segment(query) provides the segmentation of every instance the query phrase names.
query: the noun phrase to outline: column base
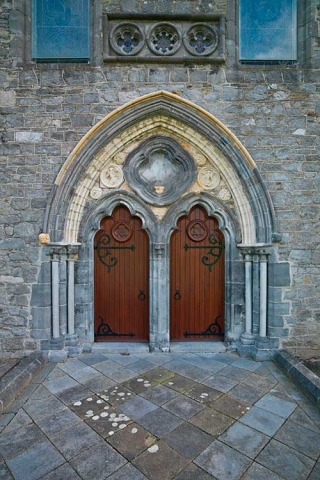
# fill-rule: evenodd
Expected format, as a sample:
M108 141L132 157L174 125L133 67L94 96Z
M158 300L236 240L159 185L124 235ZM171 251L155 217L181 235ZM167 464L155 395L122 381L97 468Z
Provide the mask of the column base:
M63 349L64 350L49 350L48 353L48 360L55 363L66 362L67 360L68 354L67 356L67 351Z
M49 350L62 350L64 347L64 339L61 337L57 338L51 338L50 342L49 343Z
M79 338L77 334L71 334L73 335L67 334L65 337L65 346L68 347L74 347L78 346Z
M241 336L241 343L244 345L254 345L254 341L255 339L254 335L245 333L244 332Z

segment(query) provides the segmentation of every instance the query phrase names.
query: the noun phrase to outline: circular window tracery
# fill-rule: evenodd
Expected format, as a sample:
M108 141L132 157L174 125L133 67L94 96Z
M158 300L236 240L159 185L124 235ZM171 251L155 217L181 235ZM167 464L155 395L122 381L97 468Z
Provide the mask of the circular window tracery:
M192 241L199 242L203 241L207 236L208 234L208 230L207 226L204 221L200 220L194 220L189 223L189 224L187 228L187 233L189 237Z
M129 223L124 221L117 221L112 227L111 232L114 239L118 242L123 243L129 240L131 237L133 233L132 229Z
M138 25L131 23L124 23L115 26L110 33L110 42L112 47L115 52L121 55L134 55L140 52L143 47L144 43L144 36L142 31Z
M184 36L184 44L187 51L193 55L200 56L208 55L214 52L218 45L218 36L217 32L215 28L202 23L198 23L193 25L186 33Z
M147 41L148 46L151 51L157 55L166 55L166 56L175 54L179 49L181 45L181 37L178 31L175 26L169 23L163 23L155 25L151 28L148 34Z

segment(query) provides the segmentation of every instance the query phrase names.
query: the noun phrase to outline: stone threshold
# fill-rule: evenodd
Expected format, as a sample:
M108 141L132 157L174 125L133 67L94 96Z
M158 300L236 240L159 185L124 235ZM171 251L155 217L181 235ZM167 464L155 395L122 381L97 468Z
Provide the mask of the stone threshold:
M140 343L108 342L99 342L92 344L91 349L92 352L107 354L145 354L150 352L148 343ZM206 342L171 342L169 352L174 353L221 353L226 352L226 345L222 342ZM169 353L164 351L158 353Z
M37 354L37 353L22 359L1 378L0 383L0 416L3 412L15 399L27 386L45 365L47 361L41 353Z
M279 350L275 352L273 359L275 362L294 383L300 387L308 398L310 398L317 406L320 410L320 378L286 350Z

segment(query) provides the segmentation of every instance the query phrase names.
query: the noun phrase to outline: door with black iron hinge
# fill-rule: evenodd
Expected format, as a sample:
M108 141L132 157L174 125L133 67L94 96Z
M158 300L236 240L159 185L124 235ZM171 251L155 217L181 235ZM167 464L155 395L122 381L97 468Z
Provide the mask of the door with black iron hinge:
M172 234L170 246L170 332L171 340L181 341L212 340L223 340L224 336L225 271L225 251L224 236L219 227L217 219L208 216L204 208L199 205L190 210L188 215L181 217L178 221L177 230Z
M111 217L106 217L101 220L100 229L95 235L94 244L94 299L95 321L95 341L148 341L149 337L149 239L147 234L142 228L142 223L140 219L131 215L127 208L119 206L114 211Z

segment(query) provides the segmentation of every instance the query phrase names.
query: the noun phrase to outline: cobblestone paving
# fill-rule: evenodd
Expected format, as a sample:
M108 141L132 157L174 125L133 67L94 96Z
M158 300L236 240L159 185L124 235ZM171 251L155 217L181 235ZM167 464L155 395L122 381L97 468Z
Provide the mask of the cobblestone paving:
M216 354L182 354L116 355L87 354L60 364L48 364L34 381L0 418L0 480L40 480L104 480L158 480L261 479L316 480L320 479L320 412L279 370L272 362L259 363L240 358L232 353Z

